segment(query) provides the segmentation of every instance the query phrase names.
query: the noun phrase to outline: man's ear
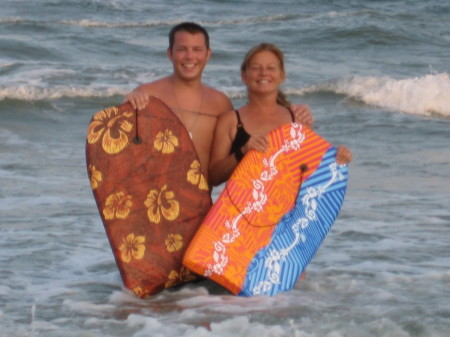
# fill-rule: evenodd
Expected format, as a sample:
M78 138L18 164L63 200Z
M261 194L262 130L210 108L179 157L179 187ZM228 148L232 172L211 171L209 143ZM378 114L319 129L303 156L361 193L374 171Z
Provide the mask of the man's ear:
M172 60L172 51L170 47L168 47L167 50L166 55L167 53L167 57L171 60Z

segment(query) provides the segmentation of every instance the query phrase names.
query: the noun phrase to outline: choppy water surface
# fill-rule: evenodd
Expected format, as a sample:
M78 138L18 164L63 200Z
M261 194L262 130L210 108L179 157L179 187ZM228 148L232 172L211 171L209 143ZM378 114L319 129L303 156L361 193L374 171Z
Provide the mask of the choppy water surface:
M448 59L450 28L447 23L450 6L446 1L365 1L345 3L334 1L280 1L274 2L198 1L181 4L173 1L79 0L75 1L45 0L37 2L5 0L0 18L0 336L259 336L438 336L447 336L450 329L450 233L450 86ZM92 113L122 101L124 95L137 85L171 73L171 66L165 55L168 31L173 24L192 19L205 25L211 35L213 57L205 72L205 81L228 94L237 107L246 100L238 69L244 53L255 43L263 41L275 42L285 51L288 77L284 88L293 102L309 104L315 116L315 130L334 143L348 145L355 152L346 199L338 220L308 268L307 279L299 282L293 291L270 297L238 298L208 280L167 291L142 301L124 290L88 183L84 155L85 132Z

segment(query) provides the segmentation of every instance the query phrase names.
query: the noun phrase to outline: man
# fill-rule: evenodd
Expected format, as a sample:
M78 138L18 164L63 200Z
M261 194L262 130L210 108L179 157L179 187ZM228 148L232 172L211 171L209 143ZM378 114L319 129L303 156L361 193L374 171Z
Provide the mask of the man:
M211 50L209 44L209 35L203 27L195 23L185 22L173 27L169 34L169 46L166 53L173 66L173 73L169 76L140 86L126 96L126 101L130 102L134 109L142 109L147 105L149 96L154 96L160 99L168 105L180 119L190 134L200 160L201 166L206 177L207 177L214 131L218 117L222 113L233 109L232 103L225 94L202 83L202 73L211 55ZM312 121L311 113L306 105L294 106L296 120L311 125Z

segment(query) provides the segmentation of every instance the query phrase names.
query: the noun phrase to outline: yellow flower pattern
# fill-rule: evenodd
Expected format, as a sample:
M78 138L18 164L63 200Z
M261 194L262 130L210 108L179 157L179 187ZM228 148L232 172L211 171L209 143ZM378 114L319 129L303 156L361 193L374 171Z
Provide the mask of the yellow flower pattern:
M127 195L123 192L119 192L110 195L107 197L103 211L103 216L104 214L105 219L110 220L115 218L122 219L126 218L130 212L132 205L132 199L131 195Z
M183 239L182 235L178 234L169 234L165 242L167 249L168 252L172 253L180 250L183 246Z
M98 171L94 165L89 165L88 169L90 181L91 188L94 190L95 189L98 187L102 180L102 174L99 170Z
M129 143L128 133L132 130L133 126L127 119L133 116L133 112L126 112L122 114L118 114L119 110L115 107L111 107L103 110L95 114L89 126L87 136L87 140L89 144L94 144L100 139L102 139L102 147L105 152L109 154L116 154L122 151Z
M133 258L139 260L143 258L145 251L145 236L137 236L135 237L134 233L130 233L126 238L123 238L123 242L119 248L121 255L122 261L129 263Z
M198 185L199 189L202 190L209 190L208 182L202 173L200 165L200 163L198 160L194 160L191 165L190 168L191 168L187 173L187 179L190 183L194 185Z
M176 270L172 270L169 275L168 278L167 282L165 283L165 287L167 288L172 287L185 282L191 281L196 279L196 276L189 271L188 269L183 266L182 266L180 271L178 273Z
M142 297L143 295L143 291L142 287L136 286L138 287L134 287L133 290L134 294L139 297Z
M148 209L147 214L150 221L157 224L160 222L162 217L170 221L174 220L178 217L180 210L180 206L178 201L174 199L175 197L174 192L167 190L167 185L164 185L160 191L153 189L148 193L147 198L144 204Z
M119 268L124 278L124 285L140 298L144 298L161 290L161 288L175 286L194 279L199 277L180 264L188 239L199 225L198 213L205 213L210 204L209 186L201 169L196 151L182 126L177 120L173 121L172 115L163 103L151 97L152 105L136 115L128 103L96 112L89 124L86 136L86 153L88 178ZM133 140L137 133L136 126L138 122L142 143L134 147ZM163 267L153 258L160 255L167 263ZM176 177L163 181L163 176L169 176L176 172ZM161 123L153 124L161 118Z
M154 148L158 151L162 152L164 154L169 154L174 152L175 150L179 145L178 139L175 135L174 137L172 130L167 129L163 132L159 132L156 137L154 141Z

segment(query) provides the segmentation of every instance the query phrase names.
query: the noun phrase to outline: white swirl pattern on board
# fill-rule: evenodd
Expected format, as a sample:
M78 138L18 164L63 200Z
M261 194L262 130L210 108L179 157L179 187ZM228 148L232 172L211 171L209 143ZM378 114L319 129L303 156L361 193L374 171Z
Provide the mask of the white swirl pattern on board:
M210 277L214 274L222 275L229 261L226 245L233 243L240 235L238 224L243 217L254 212L261 212L267 202L268 197L265 191L265 184L273 179L278 173L275 162L280 154L299 150L306 137L302 130L302 125L297 123L291 123L290 135L291 139L286 139L284 143L278 151L268 158L264 157L262 161L266 169L261 173L259 178L252 181L253 185L253 189L252 193L253 201L249 201L242 212L235 217L231 221L226 220L224 224L229 231L222 236L221 241L214 241L213 264L208 264L207 268L204 273L204 277Z
M314 187L308 187L305 195L303 196L302 201L306 217L299 218L291 227L295 237L291 244L287 247L280 249L281 250L272 249L269 254L264 263L264 265L267 269L268 281L261 281L258 285L253 288L253 295L263 294L270 292L273 286L280 283L280 276L282 269L282 263L285 262L288 255L300 241L304 243L307 241L307 237L302 231L308 227L310 222L317 220L317 199L323 195L332 184L345 178L343 174L337 170L337 162L334 162L329 165L329 169L331 173L331 177L328 182L316 188Z

